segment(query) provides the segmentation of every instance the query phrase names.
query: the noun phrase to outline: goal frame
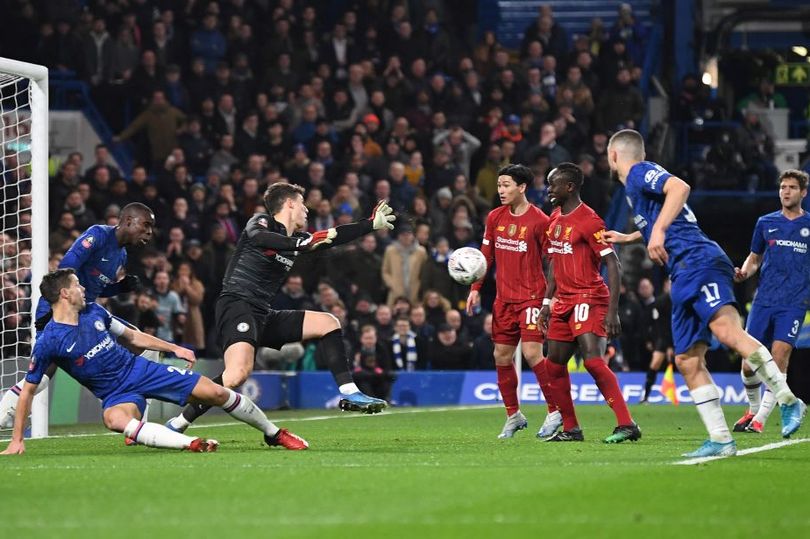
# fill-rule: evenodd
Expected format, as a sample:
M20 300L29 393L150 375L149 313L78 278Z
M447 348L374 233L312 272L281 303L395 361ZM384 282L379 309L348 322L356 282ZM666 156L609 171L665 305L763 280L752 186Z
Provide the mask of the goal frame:
M32 200L31 215L31 256L31 329L32 343L35 336L34 324L36 308L40 295L38 284L48 270L49 248L48 244L49 232L48 198L49 194L48 149L49 142L48 99L48 69L44 66L0 57L0 72L23 77L29 80L29 105L31 116L31 196ZM34 397L31 414L31 438L42 438L48 436L49 417L49 391L45 390Z

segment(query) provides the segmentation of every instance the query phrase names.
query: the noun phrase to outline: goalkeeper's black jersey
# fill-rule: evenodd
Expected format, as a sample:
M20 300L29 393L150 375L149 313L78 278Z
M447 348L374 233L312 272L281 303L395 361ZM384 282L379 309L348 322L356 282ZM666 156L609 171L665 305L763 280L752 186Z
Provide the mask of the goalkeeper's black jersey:
M223 280L222 295L232 295L243 299L264 314L269 311L271 302L286 280L287 275L299 253L298 246L310 236L306 233L295 233L291 236L287 235L286 227L267 214L256 214L248 222L238 241L235 251L229 263Z
M265 314L269 312L271 302L286 280L287 275L299 253L311 252L310 233L296 232L288 237L286 227L267 214L260 213L253 216L248 222L238 241L235 251L229 263L223 280L222 295L236 296L246 301L261 313ZM366 219L356 222L336 227L337 234L331 244L319 248L339 245L353 240L372 231L372 220Z

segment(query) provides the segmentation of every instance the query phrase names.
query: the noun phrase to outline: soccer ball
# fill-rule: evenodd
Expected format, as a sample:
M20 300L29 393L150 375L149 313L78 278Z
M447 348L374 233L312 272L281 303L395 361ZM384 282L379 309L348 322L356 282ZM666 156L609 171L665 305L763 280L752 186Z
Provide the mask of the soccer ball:
M448 261L448 271L451 277L457 282L463 285L470 285L484 277L487 270L487 263L483 254L480 250L470 247L463 247L453 252Z

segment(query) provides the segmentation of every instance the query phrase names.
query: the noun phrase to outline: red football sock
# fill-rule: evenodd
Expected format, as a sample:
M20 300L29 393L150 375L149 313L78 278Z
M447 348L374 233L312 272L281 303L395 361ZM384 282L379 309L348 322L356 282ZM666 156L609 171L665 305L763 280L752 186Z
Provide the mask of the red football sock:
M631 425L633 421L628 409L615 375L609 368L605 362L601 357L585 359L584 364L588 372L594 379L600 391L608 404L612 409L617 418L618 425Z
M518 380L516 371L513 364L506 366L496 365L498 385L506 410L508 417L519 411L519 405L517 392Z
M553 401L563 418L563 430L568 431L579 426L571 396L571 386L569 374L566 366L557 364L549 360L546 360L546 370L550 383L550 388Z
M547 372L546 365L549 360L542 360L532 367L547 403L549 413L556 411L558 409L554 401L551 388L550 389L551 381Z

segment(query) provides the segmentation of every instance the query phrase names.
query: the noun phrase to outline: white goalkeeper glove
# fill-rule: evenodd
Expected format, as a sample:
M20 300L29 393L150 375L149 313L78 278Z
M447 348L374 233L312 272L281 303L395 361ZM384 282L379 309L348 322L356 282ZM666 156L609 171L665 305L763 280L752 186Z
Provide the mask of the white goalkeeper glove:
M393 214L393 209L389 206L385 200L381 200L375 207L370 218L374 230L378 230L384 228L391 230L394 228L394 222L397 216Z

